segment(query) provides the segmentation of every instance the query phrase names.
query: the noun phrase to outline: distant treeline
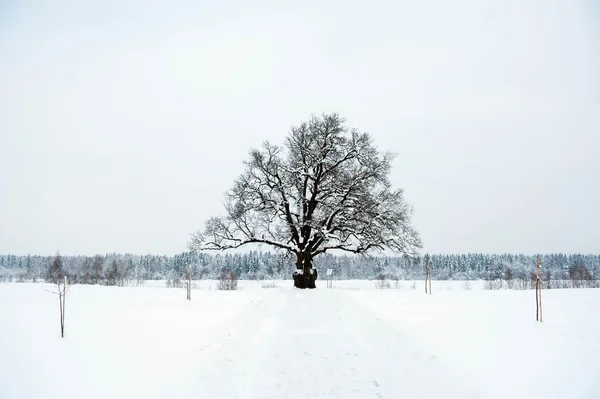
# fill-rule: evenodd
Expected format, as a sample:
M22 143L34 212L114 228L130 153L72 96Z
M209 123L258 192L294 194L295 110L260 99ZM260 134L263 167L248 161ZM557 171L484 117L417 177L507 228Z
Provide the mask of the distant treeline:
M248 253L184 253L174 256L115 254L88 256L63 256L59 265L55 264L55 256L28 256L0 255L0 281L28 281L51 280L58 275L66 275L73 283L119 285L133 281L154 280L183 280L190 267L193 279L216 279L225 271L234 271L240 279L260 280L273 279L290 279L294 266L294 260L280 253L252 251ZM424 265L427 259L431 260L433 280L480 280L531 281L537 269L537 259L541 258L544 280L572 280L573 285L590 286L595 285L600 273L600 255L564 254L531 255L495 254L427 255L418 258L398 257L364 257L324 254L316 258L316 265L324 278L326 269L332 269L334 279L375 279L412 280L425 278Z

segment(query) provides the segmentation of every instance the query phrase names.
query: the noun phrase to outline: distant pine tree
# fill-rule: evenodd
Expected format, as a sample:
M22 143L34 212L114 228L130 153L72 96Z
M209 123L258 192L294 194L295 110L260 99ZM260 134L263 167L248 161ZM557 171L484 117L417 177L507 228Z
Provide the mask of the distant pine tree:
M59 279L64 278L64 272L63 261L61 256L58 252L53 261L49 266L45 278L46 282L50 282L54 284L58 283Z

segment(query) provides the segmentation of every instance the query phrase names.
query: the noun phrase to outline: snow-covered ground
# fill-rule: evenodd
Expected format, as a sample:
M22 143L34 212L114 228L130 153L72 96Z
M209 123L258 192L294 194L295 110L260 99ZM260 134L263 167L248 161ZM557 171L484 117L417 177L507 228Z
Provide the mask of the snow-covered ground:
M600 398L600 289L554 290L543 291L544 323L535 323L535 293L531 291L484 291L478 282L467 291L463 282L433 281L433 296L425 295L422 282L402 284L398 289L377 290L372 281L334 281L334 290L327 290L322 280L317 290L294 290L290 281L279 282L279 288L261 288L263 282L240 282L240 291L216 291L214 282L201 281L192 294L192 301L185 301L185 290L155 286L128 288L75 285L68 293L66 309L66 339L59 336L58 298L42 289L46 284L0 284L0 398L424 398Z

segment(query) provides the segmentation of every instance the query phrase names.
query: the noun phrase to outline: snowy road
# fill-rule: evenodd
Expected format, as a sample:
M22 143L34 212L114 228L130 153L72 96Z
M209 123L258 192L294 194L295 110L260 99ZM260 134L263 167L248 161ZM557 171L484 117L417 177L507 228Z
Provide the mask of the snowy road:
M199 397L224 398L412 398L452 397L457 398L479 397L453 382L448 370L438 364L436 357L421 350L384 320L364 309L342 290L325 290L305 291L279 289L262 291L248 306L241 315L223 326L225 339L215 338L216 344L204 353L206 361L198 375L200 380L195 389Z

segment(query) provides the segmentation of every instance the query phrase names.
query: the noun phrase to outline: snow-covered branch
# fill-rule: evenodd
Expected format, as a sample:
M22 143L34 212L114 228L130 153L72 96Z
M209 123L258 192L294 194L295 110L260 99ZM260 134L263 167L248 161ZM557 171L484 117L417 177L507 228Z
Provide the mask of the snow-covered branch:
M335 114L314 117L308 122L292 128L283 148L265 142L261 148L251 150L249 160L245 161L246 170L236 180L226 197L226 216L208 219L204 232L193 234L190 246L192 250L237 248L250 243L261 243L311 258L321 253L334 249L358 254L385 248L413 256L421 245L421 240L411 224L412 207L406 203L402 190L392 190L388 179L394 154L379 152L372 142L371 135L346 128L344 119Z

